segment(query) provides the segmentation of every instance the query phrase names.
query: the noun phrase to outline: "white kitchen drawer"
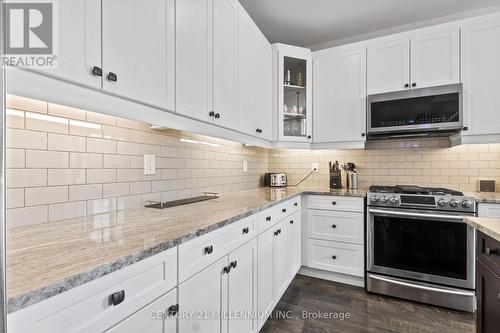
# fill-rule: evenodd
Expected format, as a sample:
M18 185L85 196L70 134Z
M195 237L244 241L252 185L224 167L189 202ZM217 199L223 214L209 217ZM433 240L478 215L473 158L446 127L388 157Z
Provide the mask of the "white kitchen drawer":
M478 206L478 216L480 217L495 218L500 218L500 204L479 203Z
M48 332L52 333L61 332L102 332L134 313L163 294L175 287L177 283L177 248L172 248L80 286L8 315L8 332L35 332L39 333ZM124 290L125 296L124 300L116 305L112 305L110 301L111 294Z
M311 239L308 239L308 267L355 276L364 276L364 256L363 245L345 243L328 241Z
M255 223L256 216L251 216L233 223L211 232L179 245L179 283L184 281L230 252L243 244L257 235Z
M308 237L318 239L358 244L362 245L364 242L364 214L355 212L332 211L326 210L318 210L308 209L307 224Z
M105 333L147 333L176 333L177 329L177 319L175 315L175 312L169 313L168 309L177 304L177 289L174 289L156 300L107 331Z
M258 215L258 232L259 234L264 231L273 226L297 210L300 205L300 197L280 203L265 210L260 212ZM297 202L297 206L293 205Z
M308 198L308 209L312 209L333 210L342 211L359 212L364 213L364 198L356 197L327 196L315 195L309 195Z

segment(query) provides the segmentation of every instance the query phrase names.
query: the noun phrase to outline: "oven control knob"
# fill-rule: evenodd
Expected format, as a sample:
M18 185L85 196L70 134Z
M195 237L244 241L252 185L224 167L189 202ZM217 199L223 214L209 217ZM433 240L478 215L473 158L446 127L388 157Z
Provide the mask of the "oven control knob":
M472 202L470 200L464 199L462 202L462 207L464 208L468 208L472 207Z
M380 199L380 202L385 204L386 202L387 204L388 198L386 196L382 196Z
M450 202L450 207L455 208L459 205L459 203L456 199L452 199Z
M448 203L445 199L441 199L438 201L438 205L442 207L445 207Z
M371 196L370 200L373 204L374 203L378 202L379 198L375 196Z
M398 198L393 196L393 197L390 198L390 203L393 204L397 204L398 202Z

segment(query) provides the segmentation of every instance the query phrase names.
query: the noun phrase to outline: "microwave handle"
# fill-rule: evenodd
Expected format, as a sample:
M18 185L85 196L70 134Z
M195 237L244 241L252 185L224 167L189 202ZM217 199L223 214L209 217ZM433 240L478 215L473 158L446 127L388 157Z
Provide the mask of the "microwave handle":
M377 209L370 209L369 212L372 213L385 214L387 215L398 216L415 217L432 218L447 219L452 220L463 221L464 217L460 215L444 215L438 214L416 213L406 212L396 211L398 212L385 210Z
M390 135L389 138L397 138L414 137L426 137L430 135L430 133L416 133L412 134L404 134L394 135Z

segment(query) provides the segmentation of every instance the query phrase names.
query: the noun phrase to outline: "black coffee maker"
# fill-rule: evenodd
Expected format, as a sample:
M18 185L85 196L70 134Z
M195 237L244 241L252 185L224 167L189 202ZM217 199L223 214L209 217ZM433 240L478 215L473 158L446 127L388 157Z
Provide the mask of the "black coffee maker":
M335 163L329 162L330 182L330 188L333 189L340 189L342 188L341 175L341 171L340 166L338 161L335 161Z

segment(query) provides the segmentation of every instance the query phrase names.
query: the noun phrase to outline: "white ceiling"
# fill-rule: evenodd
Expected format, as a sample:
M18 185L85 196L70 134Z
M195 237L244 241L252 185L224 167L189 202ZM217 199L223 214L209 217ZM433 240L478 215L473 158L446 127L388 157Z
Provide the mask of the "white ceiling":
M334 41L347 40L356 36L369 34L374 32L412 24L423 21L431 21L441 17L451 17L460 13L476 11L488 12L488 8L494 6L500 6L500 0L239 0L271 43L280 42L294 45L310 47Z

